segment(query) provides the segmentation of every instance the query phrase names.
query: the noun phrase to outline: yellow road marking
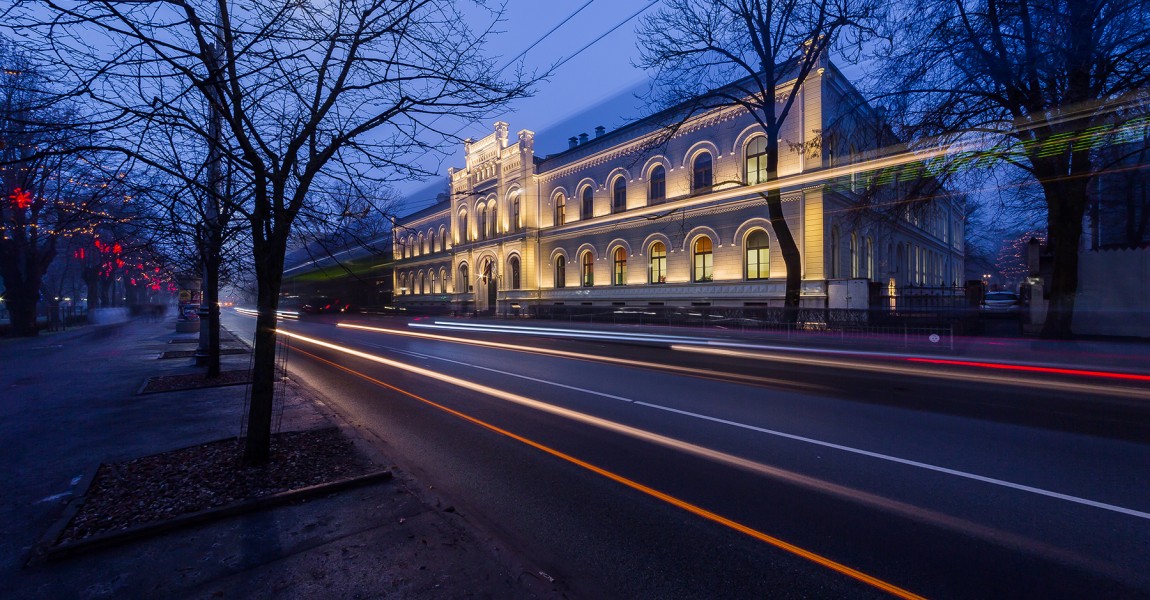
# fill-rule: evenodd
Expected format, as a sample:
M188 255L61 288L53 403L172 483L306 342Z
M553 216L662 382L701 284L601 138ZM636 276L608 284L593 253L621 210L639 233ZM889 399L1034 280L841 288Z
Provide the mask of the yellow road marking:
M909 600L925 600L925 598L875 577L795 545L769 535L705 509L552 448L390 384L303 350L296 347L295 352L303 354L382 387L392 390L459 418L524 444L684 510L717 523L881 590L897 597Z

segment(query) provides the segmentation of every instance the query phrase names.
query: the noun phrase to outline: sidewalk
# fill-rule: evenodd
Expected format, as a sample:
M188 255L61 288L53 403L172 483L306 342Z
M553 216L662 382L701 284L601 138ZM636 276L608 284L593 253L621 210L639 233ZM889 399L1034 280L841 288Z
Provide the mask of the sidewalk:
M237 435L245 405L246 385L137 395L148 377L197 372L190 358L158 359L163 351L195 349L195 343L169 344L171 340L193 337L175 333L173 323L136 320L117 328L84 327L28 339L0 339L0 388L5 392L0 414L0 452L5 458L0 475L7 499L0 511L0 598L198 598L433 597L526 598L553 595L492 542L470 529L464 516L436 508L434 498L399 471L392 480L289 505L269 508L66 558L24 566L34 546L60 516L80 475L99 463L116 462ZM338 425L340 419L323 406L315 392L289 380L284 394L281 431L301 430ZM250 353L223 356L223 370L248 368Z

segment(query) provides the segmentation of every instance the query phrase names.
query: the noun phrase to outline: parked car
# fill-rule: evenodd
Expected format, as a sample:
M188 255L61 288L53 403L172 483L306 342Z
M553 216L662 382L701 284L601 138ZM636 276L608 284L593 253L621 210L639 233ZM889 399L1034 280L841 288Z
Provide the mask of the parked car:
M1021 304L1020 298L1017 293L1006 291L995 291L986 293L980 308L983 315L1004 315L1011 316L1016 315L1020 312Z

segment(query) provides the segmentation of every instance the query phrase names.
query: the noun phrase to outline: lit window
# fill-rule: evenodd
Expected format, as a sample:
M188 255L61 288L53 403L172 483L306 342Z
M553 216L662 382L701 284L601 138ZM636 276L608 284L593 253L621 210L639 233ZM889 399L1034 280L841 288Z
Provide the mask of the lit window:
M859 254L857 234L852 232L849 239L849 248L850 270L852 278L859 278Z
M747 146L746 151L746 160L745 167L747 184L752 185L764 183L768 180L767 173L767 139L763 136L758 136L751 141Z
M468 268L466 264L461 264L459 270L459 284L456 291L459 293L465 293L469 291L469 285Z
M666 201L666 172L664 166L658 165L651 170L649 178L649 193L648 200L649 204L658 204Z
M459 220L460 230L459 240L465 244L470 238L468 227L468 216L466 212L461 212Z
M626 276L626 267L627 257L626 252L621 246L614 251L614 257L613 282L612 280L613 285L624 285Z
M651 245L649 253L649 283L656 284L666 283L666 248L662 242L656 242Z
M581 258L581 285L584 287L590 287L594 285L594 259L591 252L584 252Z
M693 275L695 282L707 282L712 281L713 260L712 243L708 237L701 237L695 242L693 255L694 271Z
M563 194L559 194L556 198L555 203L555 209L554 222L555 226L562 226L565 222L565 197Z
M696 194L710 192L713 184L712 164L712 158L709 153L704 152L697 155L693 162L692 192Z
M613 213L621 212L626 210L626 181L624 177L619 177L614 180L612 196L612 204L611 209Z
M747 237L745 245L746 253L746 276L748 280L766 279L770 277L769 264L769 246L770 242L768 234L762 230L756 230Z

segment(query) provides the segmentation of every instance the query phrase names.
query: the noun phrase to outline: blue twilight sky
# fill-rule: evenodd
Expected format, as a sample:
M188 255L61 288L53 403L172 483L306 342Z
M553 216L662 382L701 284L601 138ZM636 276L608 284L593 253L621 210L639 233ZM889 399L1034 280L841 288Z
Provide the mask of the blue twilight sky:
M542 74L558 63L562 63L549 78L537 87L534 96L516 101L503 113L481 123L451 125L450 131L459 130L459 138L480 138L492 132L494 121L508 121L512 139L522 128L536 132L536 154L542 156L567 149L567 138L584 132L594 136L594 126L601 125L610 130L644 114L636 95L647 89L648 75L632 65L638 58L635 30L641 16L658 9L658 0L506 0L505 21L495 27L501 32L491 37L488 54L502 57L497 64L504 65L536 43L522 59L526 70ZM449 167L463 167L463 151L461 143L458 150L447 157L424 156L424 166L442 174L440 180L398 184L395 189L407 199L405 213L425 208L441 188Z

